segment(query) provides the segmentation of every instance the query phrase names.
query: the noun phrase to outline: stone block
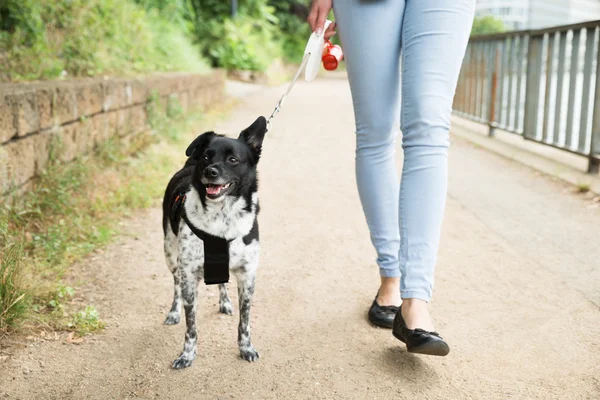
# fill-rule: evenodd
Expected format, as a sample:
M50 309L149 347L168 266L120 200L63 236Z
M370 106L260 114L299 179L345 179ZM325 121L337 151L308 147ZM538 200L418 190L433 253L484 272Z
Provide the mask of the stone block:
M0 143L4 143L13 137L17 135L17 128L15 119L16 113L16 108L14 104L9 96L0 96Z
M36 97L38 110L39 120L39 125L40 129L44 129L51 128L54 124L52 113L52 109L55 99L55 91L53 87L48 86L44 87L39 87L36 91Z
M131 133L136 134L147 131L149 128L145 108L144 106L135 106L128 109L129 110L128 123Z
M16 117L17 131L19 136L24 136L30 133L38 131L40 128L40 120L38 110L36 92L33 90L26 90L14 93L8 96L12 99L10 101L14 103L16 108Z
M34 171L35 175L39 175L47 166L50 159L51 148L51 144L54 138L54 134L52 130L44 130L39 133L32 136L33 142Z
M77 117L90 116L103 110L104 100L104 96L102 82L94 80L93 81L79 82L74 86L77 108Z
M92 131L93 143L96 147L100 145L106 141L112 136L109 125L109 117L104 113L98 114L93 117L90 122L92 123Z
M189 93L187 90L179 93L179 101L182 108L184 112L188 112L189 108Z
M140 104L144 104L147 102L149 94L148 88L144 80L139 79L135 79L128 82L129 86L130 95L128 105Z
M127 134L128 127L129 113L128 109L120 109L115 112L116 116L115 118L116 126L116 132L119 136L123 136Z
M2 157L6 160L3 172L0 173L2 180L0 184L3 193L13 186L19 186L23 184L33 177L35 173L34 146L33 135L19 140L14 140L2 146Z
M103 94L103 101L102 110L105 112L122 108L131 103L131 99L132 91L131 86L128 81L117 79L110 79L102 82Z
M78 118L75 93L71 85L67 84L61 84L56 87L55 92L53 112L53 117L55 124L61 125L70 122L74 121Z
M70 124L60 128L57 134L58 138L58 151L57 158L62 162L68 162L74 160L77 156L77 139L76 137L78 129L78 124Z
M112 111L104 114L105 122L107 130L107 135L109 138L114 136L118 134L118 123L117 119L118 115L118 112L114 111Z

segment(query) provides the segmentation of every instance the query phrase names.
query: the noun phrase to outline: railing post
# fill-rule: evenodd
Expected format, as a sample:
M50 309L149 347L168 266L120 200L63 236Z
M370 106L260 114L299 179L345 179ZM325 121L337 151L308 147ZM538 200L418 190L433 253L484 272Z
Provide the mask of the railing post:
M565 138L565 148L572 148L573 143L574 117L577 78L579 69L579 54L581 29L577 30L573 30L573 35L571 45L569 83L569 91L567 107L567 114Z
M540 84L542 64L542 53L543 35L540 39L530 34L527 59L527 77L525 91L525 101L523 137L526 139L535 138L537 131L537 127L539 108L539 100Z
M527 37L524 33L519 40L519 50L517 58L518 67L517 68L517 85L516 90L515 113L515 132L518 132L521 125L521 116L523 115L523 111L521 108L521 104L522 92L521 83L523 79L523 69L525 53Z
M593 114L591 134L591 142L589 155L588 172L596 174L600 173L600 99L600 50L597 54L596 73L596 77L593 108Z
M496 113L497 81L498 77L497 75L499 59L500 59L500 51L497 45L495 51L496 52L492 52L493 61L492 66L492 72L490 84L490 95L489 99L490 101L488 115L488 123L489 131L488 135L492 137L494 136L495 124L494 122Z
M554 46L556 34L549 34L547 42L546 68L545 73L546 77L545 88L544 105L542 119L542 141L549 143L551 142L552 135L549 131L549 126L551 115L552 117L551 105L553 70Z
M466 61L465 78L466 78L465 85L465 106L464 111L468 117L469 116L471 107L472 72L472 65L473 43L467 48Z

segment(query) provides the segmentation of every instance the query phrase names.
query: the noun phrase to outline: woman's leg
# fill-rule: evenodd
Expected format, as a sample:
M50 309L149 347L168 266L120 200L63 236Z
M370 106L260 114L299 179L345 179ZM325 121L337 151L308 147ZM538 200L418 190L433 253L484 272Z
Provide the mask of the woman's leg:
M404 163L401 182L399 207L401 242L400 258L401 280L402 311L409 328L432 328L425 304L431 297L434 280L434 271L447 192L447 158L451 109L459 72L468 40L474 13L474 0L406 0L402 32L403 54L401 128L403 135ZM412 301L407 299L417 299L421 301Z
M382 305L400 305L398 281L400 274L398 255L400 242L397 211L398 207L398 180L395 161L395 140L397 135L399 84L399 61L404 1L388 1L334 0L334 10L339 33L343 46L352 94L356 124L356 176L359 194L370 232L372 242L377 252L377 261L382 279L382 284L378 301Z

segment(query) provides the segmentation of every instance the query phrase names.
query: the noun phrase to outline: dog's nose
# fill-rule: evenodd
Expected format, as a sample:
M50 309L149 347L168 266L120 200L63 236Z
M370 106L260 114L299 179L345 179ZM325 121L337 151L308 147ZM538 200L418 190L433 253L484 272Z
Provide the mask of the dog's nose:
M219 171L214 167L207 167L204 172L205 177L210 178L214 178L218 177L219 173Z

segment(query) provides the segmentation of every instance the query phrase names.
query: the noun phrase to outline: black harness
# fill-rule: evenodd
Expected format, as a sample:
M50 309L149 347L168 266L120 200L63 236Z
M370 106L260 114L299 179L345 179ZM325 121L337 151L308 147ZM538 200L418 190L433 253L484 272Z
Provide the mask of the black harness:
M171 216L172 226L174 221L178 223L182 218L194 234L204 242L204 281L206 285L220 284L229 282L229 243L233 240L228 240L224 238L217 237L199 229L191 223L186 214L184 205L186 197L185 194L178 194L173 205Z

